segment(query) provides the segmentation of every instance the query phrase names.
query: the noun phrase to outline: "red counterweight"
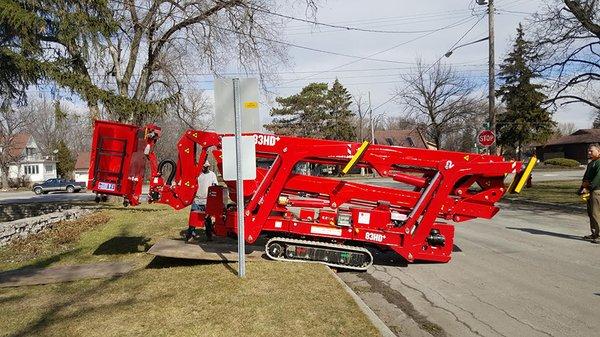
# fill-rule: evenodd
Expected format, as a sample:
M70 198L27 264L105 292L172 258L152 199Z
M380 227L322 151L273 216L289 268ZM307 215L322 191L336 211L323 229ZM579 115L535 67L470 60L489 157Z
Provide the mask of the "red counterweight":
M500 156L443 151L292 137L256 133L247 135L255 138L257 163L256 179L244 182L245 241L252 243L262 236L267 236L266 254L273 259L313 261L341 268L364 270L372 263L371 248L391 249L410 262L418 260L445 262L450 261L455 227L446 221L460 222L476 218L491 218L499 211L495 205L507 190L504 180L506 174L520 172L523 168L522 162L506 161ZM160 129L152 124L142 128L120 123L97 121L94 131L89 187L96 192L123 196L127 204L138 205L144 178L144 166L150 165L148 200L181 209L191 205L198 188L198 176L209 153L213 153L218 169L222 170L221 134L190 129L180 139L177 149L178 161L157 161L153 149L160 135ZM237 234L236 209L240 205L228 204L228 198L235 200L235 181L225 181L230 193L222 186L209 187L206 211L190 212L189 227L203 228L206 219L211 219L214 235L229 236ZM307 168L317 170L322 165L344 167L346 173L351 166L371 169L380 176L377 183L369 179L348 180L343 177L327 177L306 175ZM164 178L163 173L165 166L171 166L171 174Z

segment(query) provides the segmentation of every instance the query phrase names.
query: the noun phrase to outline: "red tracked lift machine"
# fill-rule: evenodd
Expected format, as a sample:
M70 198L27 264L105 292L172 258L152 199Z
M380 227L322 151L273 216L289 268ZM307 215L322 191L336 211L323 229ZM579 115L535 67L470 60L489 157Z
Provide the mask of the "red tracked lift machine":
M270 258L278 260L310 260L341 268L364 270L371 264L373 259L368 247L394 251L410 262L417 260L443 262L450 261L453 246L454 226L444 221L460 222L476 218L491 218L499 211L495 205L507 190L504 180L506 174L523 172L522 162L506 161L498 156L355 143L260 134L247 134L254 136L258 162L256 180L244 182L245 241L251 244L262 236L267 236L266 253ZM88 187L98 193L123 196L125 205L139 205L146 163L150 165L150 188L148 201L167 204L178 210L192 204L197 188L197 178L210 150L217 162L218 169L222 169L221 134L190 129L179 139L177 162L169 160L158 162L153 149L160 136L160 128L151 124L144 128L112 122L97 121L94 130ZM226 181L227 187L215 186L209 188L206 211L190 213L190 227L204 228L205 221L211 221L212 232L218 236L237 235L236 205L227 205L227 192L231 200L235 200L235 181ZM297 173L298 163L333 165L346 168L368 168L388 179L390 187L378 186L337 177L310 176ZM162 177L164 165L171 165L170 177Z

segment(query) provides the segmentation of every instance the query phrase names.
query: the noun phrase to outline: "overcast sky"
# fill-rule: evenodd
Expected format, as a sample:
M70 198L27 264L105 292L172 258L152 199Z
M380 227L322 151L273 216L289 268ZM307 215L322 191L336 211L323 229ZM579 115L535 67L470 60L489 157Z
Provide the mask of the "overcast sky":
M474 0L427 0L417 1L395 0L331 0L321 3L316 16L318 22L376 30L420 32L416 33L378 33L343 30L283 19L287 24L282 40L304 46L348 55L380 59L399 63L366 60L311 51L290 47L291 67L281 74L281 83L270 89L280 95L285 96L299 92L303 86L315 81L331 82L336 78L354 94L371 92L372 107L379 107L373 113L400 114L403 108L392 101L382 105L391 98L396 88L401 87L400 74L409 73L417 58L422 58L425 64L431 64L443 55L463 37L459 45L486 37L488 33L486 6L478 6ZM542 4L542 0L496 0L496 65L500 63L510 48L519 22L524 22L529 14L539 9ZM441 60L481 84L482 93L487 93L487 72L488 46L486 41L457 49L450 57ZM571 105L556 112L553 117L560 122L574 122L577 128L590 128L592 118L591 109L583 105ZM306 19L303 6L292 10L285 10L284 14ZM261 111L263 120L267 120L269 104L263 104ZM273 104L271 100L266 99L262 102Z
M410 73L418 57L426 64L431 64L440 58L453 46L471 42L486 37L488 33L486 6L477 5L474 0L424 0L418 1L396 0L329 0L320 2L315 20L322 23L373 30L395 31L391 33L365 32L334 28L277 17L286 26L279 40L293 44L323 51L319 52L293 47L288 48L290 65L281 69L280 81L269 87L271 95L262 95L260 109L262 123L270 121L269 112L276 96L287 96L297 93L310 82L332 82L336 77L354 95L364 94L365 99L370 91L374 114L398 115L402 113L402 107L390 100L396 89L404 87L399 75ZM495 0L497 12L495 17L496 67L500 64L512 45L517 25L542 6L544 0ZM480 84L481 95L487 95L487 79L488 45L486 41L456 49L449 58L442 57L442 61ZM560 108L554 114L554 119L559 122L573 122L576 128L590 128L593 118L591 108L580 103ZM285 5L281 1L275 12L297 18L307 19L306 8L301 1L290 1L294 6ZM201 89L212 99L212 77L206 76L194 80L190 83L194 88ZM73 101L65 104L77 110L86 111L85 103L75 97ZM233 65L230 71L237 71Z

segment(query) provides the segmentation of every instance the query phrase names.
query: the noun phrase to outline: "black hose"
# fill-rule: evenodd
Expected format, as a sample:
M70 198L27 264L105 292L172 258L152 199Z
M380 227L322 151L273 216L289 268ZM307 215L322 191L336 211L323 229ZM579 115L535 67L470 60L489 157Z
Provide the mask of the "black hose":
M167 159L165 159L160 162L158 166L158 171L162 176L163 172L162 171L165 164L169 164L171 167L171 171L166 181L167 186L168 185L172 185L171 184L174 178L176 171L176 164L173 160Z

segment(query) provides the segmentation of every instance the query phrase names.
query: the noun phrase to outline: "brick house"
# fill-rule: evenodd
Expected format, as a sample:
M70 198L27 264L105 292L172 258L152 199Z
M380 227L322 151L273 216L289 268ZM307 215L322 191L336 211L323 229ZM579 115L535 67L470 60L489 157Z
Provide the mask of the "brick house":
M535 146L536 154L539 159L543 161L548 159L557 158L565 158L577 160L584 165L588 163L587 154L587 149L590 144L595 143L600 143L600 129L580 129L573 133L559 138L548 141L546 144Z
M396 146L409 147L428 149L437 149L435 144L425 139L421 131L417 128L410 130L378 130L374 132L374 136L375 144Z
M78 154L74 169L74 180L77 182L81 182L88 183L90 160L90 152L82 152Z

